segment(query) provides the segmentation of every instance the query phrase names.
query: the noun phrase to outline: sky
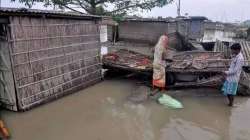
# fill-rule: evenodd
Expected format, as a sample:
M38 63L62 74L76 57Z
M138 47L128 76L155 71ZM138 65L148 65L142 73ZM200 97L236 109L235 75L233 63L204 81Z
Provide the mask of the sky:
M250 0L181 0L181 14L184 15L187 13L190 16L205 16L214 21L231 22L237 22L244 21L250 19ZM157 16L166 17L176 17L177 13L177 8L176 3L172 3L161 8L155 8L148 12L139 13L141 16L146 17L159 17ZM1 2L1 7L26 7L18 2L13 3L8 0L0 0ZM36 4L36 5L31 8L38 9L45 9L42 4ZM48 8L46 9L50 9L52 8Z

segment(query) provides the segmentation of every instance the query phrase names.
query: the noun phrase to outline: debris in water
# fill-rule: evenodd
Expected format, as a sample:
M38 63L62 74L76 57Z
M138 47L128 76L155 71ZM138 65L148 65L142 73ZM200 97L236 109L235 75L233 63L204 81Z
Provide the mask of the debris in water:
M167 107L169 107L175 109L179 109L183 108L183 107L182 103L181 103L175 99L168 95L164 94L158 99L158 101L159 103Z

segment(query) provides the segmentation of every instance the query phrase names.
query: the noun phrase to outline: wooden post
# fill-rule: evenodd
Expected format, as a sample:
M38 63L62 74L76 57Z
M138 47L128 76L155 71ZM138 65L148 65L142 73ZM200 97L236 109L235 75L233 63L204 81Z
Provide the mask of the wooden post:
M7 129L4 125L4 123L1 119L0 122L0 133L1 133L3 138L6 139L10 137L9 131Z

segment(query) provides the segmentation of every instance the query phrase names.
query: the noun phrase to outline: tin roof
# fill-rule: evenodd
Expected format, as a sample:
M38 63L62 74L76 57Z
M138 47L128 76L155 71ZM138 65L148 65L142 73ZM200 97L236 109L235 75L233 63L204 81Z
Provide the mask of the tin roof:
M70 18L87 19L98 19L102 17L100 16L90 15L88 14L84 14L69 12L58 11L46 10L31 9L21 8L2 8L4 7L0 8L0 16L36 16L47 17Z
M127 17L123 20L125 21L129 21L144 22L174 22L184 20L204 20L202 21L209 20L205 17L200 16L184 17L179 17L175 18L171 17L163 18L162 17L156 18L149 18L135 17L131 16L133 17Z
M192 20L208 20L208 18L203 16L190 16L189 18Z
M123 20L124 21L129 21L134 22L132 21L141 22L173 22L177 20L173 18L144 18L132 17L128 17Z

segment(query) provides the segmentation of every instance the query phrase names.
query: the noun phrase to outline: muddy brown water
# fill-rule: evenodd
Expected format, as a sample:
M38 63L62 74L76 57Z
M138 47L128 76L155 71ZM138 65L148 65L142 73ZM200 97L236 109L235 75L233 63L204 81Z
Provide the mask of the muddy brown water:
M110 79L81 91L23 113L18 113L7 111L2 111L2 116L12 135L11 140L102 140L202 140L250 140L250 101L248 98L237 97L236 101L237 107L232 108L226 107L226 100L217 90L211 89L187 89L166 91L184 104L184 109L178 110L169 109L157 104L155 100L150 100L140 103L134 103L128 100L132 93L140 91L147 92L145 89L139 90L136 89L136 82L133 80ZM142 50L150 54L150 48L146 49L137 47L134 51Z
M128 80L117 80L113 79L104 81L96 85L71 95L23 113L16 113L8 111L3 111L2 115L5 122L10 131L12 136L11 140L102 140L202 140L250 140L250 100L245 97L237 97L236 100L237 107L231 108L226 106L226 101L224 97L219 95L218 90L208 89L194 89L169 91L167 92L176 95L176 98L183 103L185 109L177 110L169 109L162 106L151 100L138 104L131 103L127 99L134 87L134 81Z

